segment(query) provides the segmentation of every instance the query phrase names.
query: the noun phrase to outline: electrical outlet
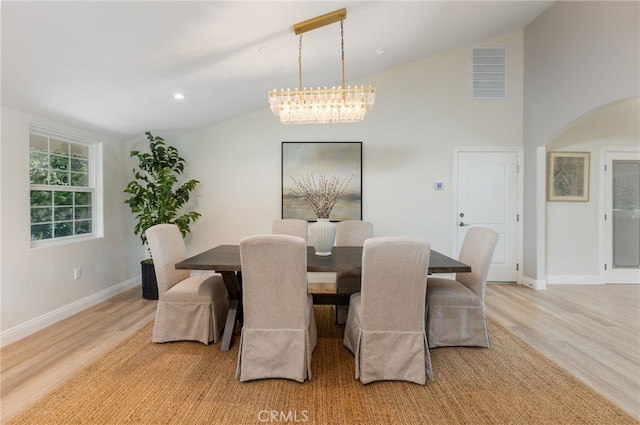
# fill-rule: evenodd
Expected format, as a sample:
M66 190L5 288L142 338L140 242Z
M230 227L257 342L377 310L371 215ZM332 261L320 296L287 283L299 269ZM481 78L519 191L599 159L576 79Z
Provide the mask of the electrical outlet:
M81 268L75 268L74 271L74 279L77 280L81 278L82 271Z

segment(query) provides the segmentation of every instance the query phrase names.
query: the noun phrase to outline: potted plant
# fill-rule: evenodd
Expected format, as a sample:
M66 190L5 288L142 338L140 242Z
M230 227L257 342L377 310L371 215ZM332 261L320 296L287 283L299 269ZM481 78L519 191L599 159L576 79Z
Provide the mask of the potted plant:
M184 237L190 232L190 225L200 217L200 213L193 211L182 211L189 200L191 192L197 187L200 181L193 179L179 185L178 177L183 173L185 161L175 147L167 145L162 137L153 136L148 130L145 134L149 142L149 152L131 151L129 156L138 158L138 165L133 170L135 179L126 186L124 192L132 195L124 201L135 215L136 223L133 234L139 235L143 245L146 245L145 230L154 225L162 223L176 224ZM141 261L142 271L142 281L143 299L158 299L158 292L152 258Z

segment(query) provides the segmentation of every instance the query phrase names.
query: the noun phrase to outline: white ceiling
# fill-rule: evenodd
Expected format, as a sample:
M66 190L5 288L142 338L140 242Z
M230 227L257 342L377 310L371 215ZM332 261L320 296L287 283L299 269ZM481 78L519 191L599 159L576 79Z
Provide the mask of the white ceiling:
M267 107L267 92L274 88L295 88L298 84L298 38L293 32L293 24L345 7L348 13L344 25L346 80L366 83L367 76L424 58L446 50L523 28L553 2L545 1L354 1L342 2L318 1L205 1L201 2L169 1L50 2L1 1L2 105L119 138L137 136L149 130L167 135L184 133ZM340 25L337 23L303 34L303 86L339 85L341 81L340 54ZM172 99L175 92L183 92L186 99L179 101ZM382 56L373 53L381 46L387 50Z

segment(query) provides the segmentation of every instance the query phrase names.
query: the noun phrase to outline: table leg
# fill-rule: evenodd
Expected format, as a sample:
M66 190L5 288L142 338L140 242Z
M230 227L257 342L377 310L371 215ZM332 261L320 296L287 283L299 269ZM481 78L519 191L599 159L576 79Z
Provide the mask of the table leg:
M232 342L235 326L236 320L238 313L238 300L230 300L229 304L229 308L225 324L221 346L221 351L229 351Z
M235 325L238 321L242 322L242 294L240 281L241 277L234 272L224 271L226 272L221 272L229 297L229 308L225 323L221 345L221 351L228 351L232 344L233 336L235 329Z

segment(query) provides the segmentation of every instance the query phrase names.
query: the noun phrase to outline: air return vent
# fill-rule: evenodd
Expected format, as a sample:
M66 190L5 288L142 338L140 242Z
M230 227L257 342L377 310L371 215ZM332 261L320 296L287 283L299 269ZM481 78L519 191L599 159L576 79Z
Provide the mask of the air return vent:
M506 48L493 47L487 48L481 48L472 48L472 68L471 97L474 99L505 99L507 95L506 67L507 63Z

